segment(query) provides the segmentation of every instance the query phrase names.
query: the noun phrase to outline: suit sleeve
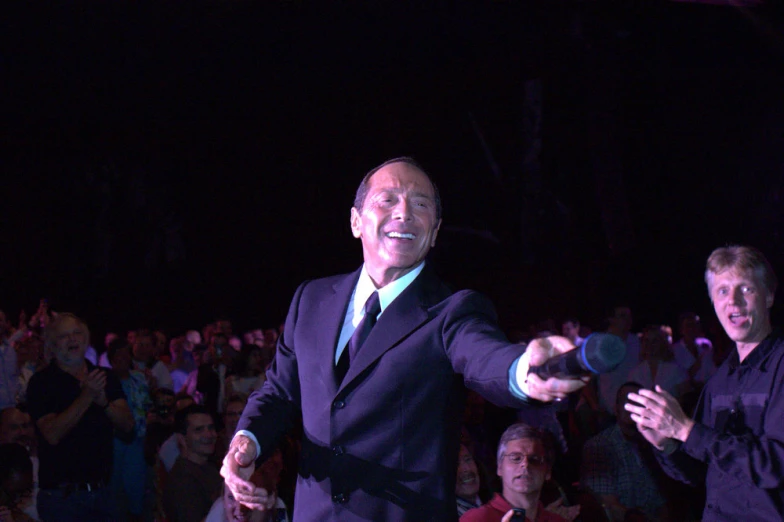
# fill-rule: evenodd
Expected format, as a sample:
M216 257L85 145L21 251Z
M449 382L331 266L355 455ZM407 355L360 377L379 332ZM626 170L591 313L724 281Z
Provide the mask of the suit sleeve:
M510 389L509 370L524 351L524 346L510 343L498 326L495 310L491 302L480 293L469 291L463 291L456 293L447 310L443 330L443 339L446 352L456 373L461 374L467 387L475 391L498 406L516 408L522 407L526 403L514 396Z
M253 392L250 396L236 430L247 430L254 435L260 448L259 462L263 461L271 454L280 438L291 429L295 416L300 412L300 386L295 348L292 344L297 323L300 303L307 281L299 287L292 301L283 332L278 341L274 362L267 374L267 379L262 388Z

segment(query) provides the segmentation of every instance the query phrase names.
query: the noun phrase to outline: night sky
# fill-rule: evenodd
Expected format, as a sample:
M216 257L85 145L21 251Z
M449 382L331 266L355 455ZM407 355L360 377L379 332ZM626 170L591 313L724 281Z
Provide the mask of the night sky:
M710 310L702 279L704 260L715 246L738 242L759 246L784 278L784 178L784 45L780 13L668 2L429 2L427 7L399 2L324 2L315 7L298 2L228 2L102 3L7 8L0 33L4 102L1 306L13 318L23 305L32 314L40 297L49 297L53 308L82 314L97 331L147 326L177 332L222 316L232 317L239 329L281 323L296 285L306 279L350 271L359 266L362 250L347 226L354 190L366 171L390 157L410 154L420 161L439 185L444 203L444 225L432 261L448 282L485 291L496 301L505 328L519 328L550 315L576 314L594 324L609 304L626 301L636 312L637 324L673 321L681 309ZM536 169L524 161L528 148L526 89L536 79L542 87L541 151Z

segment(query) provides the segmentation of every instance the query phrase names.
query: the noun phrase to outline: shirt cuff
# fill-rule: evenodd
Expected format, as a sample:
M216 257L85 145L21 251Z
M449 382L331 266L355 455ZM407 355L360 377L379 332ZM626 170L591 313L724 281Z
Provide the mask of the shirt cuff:
M528 394L528 387L527 378L529 366L530 353L526 350L523 354L514 361L510 367L509 372L509 388L512 394L519 399L526 402L531 400Z
M261 455L261 451L260 446L257 439L255 435L249 431L245 430L238 430L232 439L232 442L238 435L242 435L248 437L254 443L256 450L256 455L254 460L258 459Z

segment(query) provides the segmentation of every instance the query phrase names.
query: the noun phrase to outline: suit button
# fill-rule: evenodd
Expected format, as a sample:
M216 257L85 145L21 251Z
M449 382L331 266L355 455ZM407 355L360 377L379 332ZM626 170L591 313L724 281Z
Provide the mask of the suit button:
M333 453L335 456L339 456L344 454L344 448L341 446L333 446L332 449Z
M349 501L348 500L348 495L347 495L343 493L337 493L339 494L334 494L332 497L332 501L335 503L340 504L344 504Z
M342 400L336 400L333 405L335 409L341 409L345 407L345 402Z

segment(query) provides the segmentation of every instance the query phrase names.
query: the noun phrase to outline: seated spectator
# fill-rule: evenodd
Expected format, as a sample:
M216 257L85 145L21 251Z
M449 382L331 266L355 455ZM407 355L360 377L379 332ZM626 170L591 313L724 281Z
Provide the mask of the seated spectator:
M107 368L111 368L108 357L108 348L112 341L120 337L115 333L109 332L105 335L104 342L105 350L99 357L98 366Z
M36 497L38 493L38 471L39 465L35 435L30 415L15 407L9 407L0 411L0 444L7 444L14 443L22 445L27 449L32 462L33 478L33 487L30 495L21 498L16 506L33 520L39 520Z
M20 340L16 346L17 358L17 362L19 367L18 384L16 399L16 404L26 402L26 397L27 387L30 379L34 374L45 366L44 356L43 341L38 335L33 334Z
M220 392L220 382L219 378L213 369L213 355L210 349L204 345L193 346L192 353L195 369L190 372L181 390L192 398L197 404L205 404L205 402L215 406L218 400ZM214 407L214 411L217 411L217 407Z
M223 421L223 428L218 435L215 454L222 460L223 456L227 453L229 445L234 434L246 403L247 403L247 396L238 394L230 395L224 410Z
M681 337L672 347L675 363L687 372L694 383L701 387L716 370L713 359L713 346L710 340L701 336L702 332L699 316L692 312L683 312L679 318L679 330Z
M161 330L157 330L152 333L154 341L154 357L167 365L171 363L170 356L168 349L168 338Z
M564 522L570 520L555 513L546 510L539 499L545 482L550 478L554 452L546 432L518 422L509 427L501 437L497 454L497 473L502 482L502 493L496 495L487 503L478 508L469 510L460 518L460 522L498 522L514 508L524 509L526 516L525 520L531 522Z
M230 490L224 487L223 494L215 502L206 518L205 522L238 522L242 521L265 522L289 522L286 504L277 495L277 487L282 463L281 450L277 450L271 457L252 474L249 481L259 487L266 489L270 495L266 511L255 511L239 503L232 495Z
M632 382L627 382L619 388L617 393L616 408L617 423L588 441L583 450L580 484L583 489L593 494L604 507L610 522L623 521L628 516L642 516L656 519L665 511L665 499L655 477L659 472L650 446L639 433L630 413L623 408L629 393L638 391L642 385Z
M173 383L173 391L177 392L181 391L187 380L188 375L193 368L193 361L189 351L186 348L189 343L185 337L178 337L171 340L169 344L170 362L167 366Z
M166 472L170 472L180 454L179 444L177 434L173 429L171 434L161 445L158 454ZM175 397L174 417L176 413L183 410L196 403L193 398L185 393L178 393ZM171 425L174 429L174 424Z
M484 471L480 471L478 464L473 458L466 446L461 444L458 462L456 485L456 495L458 516L462 516L468 510L478 507L484 503L489 501L492 496L491 492L487 485Z
M226 378L225 390L226 396L237 394L243 394L248 396L255 390L260 388L266 380L265 376L261 349L257 346L253 345L246 345L242 347L239 355L234 363L234 373Z
M163 493L163 504L168 522L201 522L208 514L214 501L219 497L223 483L217 467L211 460L215 451L216 431L212 416L208 410L200 405L192 405L175 414L175 430L182 453L177 459L169 474Z
M15 405L18 391L19 381L17 355L14 345L27 334L27 330L26 325L22 324L20 328L14 331L4 312L0 309L0 378L0 408L3 408Z
M641 341L640 363L629 372L629 381L638 382L643 388L652 389L658 385L679 400L690 388L690 382L687 372L678 366L674 361L672 351L665 332L657 325L645 327Z
M150 389L161 388L173 389L173 384L171 376L165 364L156 358L154 353L155 347L155 343L154 336L146 330L139 330L133 336L132 347L133 365L134 369L142 372L147 376L150 381Z
M33 468L30 456L25 447L16 443L2 443L0 447L0 521L23 522L35 520L22 510L22 506L27 504L34 485Z
M576 318L570 317L563 320L561 331L562 335L570 340L575 346L579 347L584 342L584 338L580 337L581 324Z
M147 421L148 426L155 423L159 423L164 425L173 427L174 421L174 415L176 407L175 394L170 390L166 388L160 388L152 392L152 409L148 412Z

